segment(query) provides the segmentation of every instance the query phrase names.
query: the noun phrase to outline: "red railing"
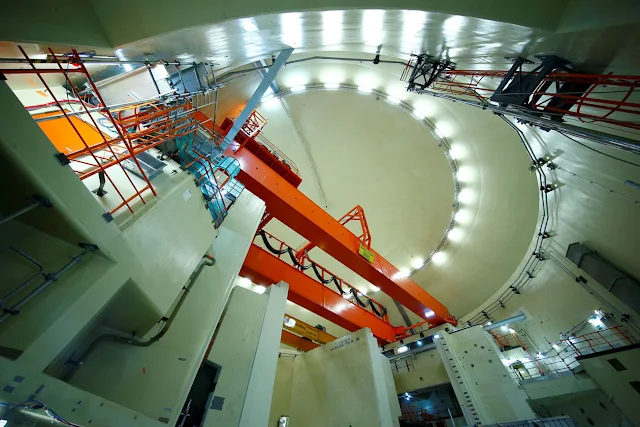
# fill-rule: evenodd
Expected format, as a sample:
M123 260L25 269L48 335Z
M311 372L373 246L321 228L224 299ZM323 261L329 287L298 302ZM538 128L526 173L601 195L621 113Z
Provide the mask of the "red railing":
M507 359L507 366L518 380L524 380L571 371L579 366L578 356L584 355L626 346L638 342L623 326L619 325L586 334L570 338L555 344L548 343L551 348L547 351L542 353L534 349L532 345L527 345L518 332L500 335L491 332L502 352L513 352ZM521 355L517 354L519 348Z
M295 163L283 152L267 139L262 133L256 135L254 139L259 143L266 148L278 158L282 162L289 166L296 175L301 176L300 172Z
M53 103L60 111L83 146L87 153L83 160L76 159L76 163L96 169L95 173L102 173L104 178L111 184L120 198L121 202L112 212L125 205L133 213L131 203L133 199L139 198L142 203L146 203L142 193L148 190L155 196L155 191L134 155L130 141L121 130L116 121L110 114L103 115L113 127L123 144L123 151L127 152L133 160L137 169L145 184L142 188L138 187L120 162L117 163L126 177L133 190L133 196L125 197L103 165L104 161L101 154L94 152L83 134L78 127L80 123L72 120L67 108L63 107L62 101L57 98L44 78L43 74L61 74L77 100L81 99L80 92L69 78L70 73L78 73L83 74L96 97L102 105L106 105L76 50L72 50L71 58L63 58L72 60L74 68L66 68L62 66L58 57L49 49L50 54L58 68L54 69L38 69L35 64L28 56L22 47L18 46L19 50L30 65L31 69L3 69L2 72L7 75L18 74L35 74L46 89L49 96L53 99ZM88 105L84 102L78 101L79 106L94 129L100 129L93 114L89 110ZM109 155L117 157L116 153L109 141L110 137L106 136L104 132L97 132Z
M95 192L106 210L112 215L125 206L132 214L135 201L147 204L147 196L157 196L156 191L136 156L169 141L182 139L188 141L181 149L188 152L186 169L196 164L204 171L195 179L200 186L207 179L212 191L224 202L219 181L228 182L230 177L226 171L215 167L214 163L194 147L197 132L204 132L207 139L215 143L222 138L203 126L198 126L192 102L193 95L171 95L170 104L163 100L151 100L124 104L117 108L108 108L80 56L74 49L69 56L57 56L49 49L55 69L36 67L36 62L31 60L23 49L19 48L31 69L2 69L3 73L9 75L35 74L46 90L46 95L53 101L42 104L27 106L32 116L64 157L79 178L85 180L98 175L100 186ZM74 98L57 96L43 76L56 73L62 75ZM91 99L97 100L97 106L88 103L82 93L71 81L69 74L82 74L91 90ZM217 225L226 214L226 206L210 210ZM266 120L257 116L250 125L259 132ZM102 198L106 192L103 187L108 182L118 197L109 196ZM231 180L227 186L240 185ZM70 64L63 67L62 62Z
M233 151L236 152L248 143L250 139L256 142L269 151L276 158L281 162L288 166L296 175L301 176L299 170L294 162L289 157L266 138L262 133L262 131L267 122L266 118L256 111L253 111L245 123L241 128L241 132L247 137L236 138L242 141L241 142L235 141L232 144ZM231 123L235 122L236 118L234 117L228 117L229 122L228 127L231 128Z
M640 103L630 101L640 84L640 76L605 74L590 74L559 72L553 72L543 79L530 96L528 106L535 112L552 116L571 118L584 123L596 123L602 126L613 125L628 129L635 133L640 129L640 123L636 118L640 113ZM507 75L508 71L496 70L445 70L432 86L434 90L460 95L465 95L488 101L500 80ZM588 89L583 93L564 93L553 90L559 82L577 85L587 85ZM553 99L557 106L560 100L572 107L568 110L547 105ZM611 117L617 112L617 117Z
M255 137L259 134L266 124L268 120L261 115L261 114L254 110L246 121L241 128L249 138Z
M335 277L340 287L349 291L342 294L342 296L349 295L356 295L360 298L365 296L352 285L334 274L329 270L315 262L314 263L320 277L316 277L316 274L308 273L315 268L310 266L312 261L306 256L298 257L299 254L289 245L262 229L261 233L264 233L270 244L278 253L271 252L280 259L295 267L314 279L320 281L325 281ZM385 322L389 323L388 315L386 310L382 304L367 295L366 298L378 307L377 311L383 315L381 317ZM355 301L353 296L345 300L355 305L370 310L372 313L374 309L367 305L368 308L362 307ZM297 265L286 252L289 247L292 250L295 258L302 267ZM258 234L254 240L257 245L264 248L264 244ZM330 288L333 292L340 293Z
M410 426L431 427L447 427L447 421L452 417L458 417L462 416L462 410L458 407L453 407L449 408L439 405L429 405L428 407L422 406L431 402L416 400L407 402L406 398L400 397L401 418L403 422Z
M623 325L618 325L567 339L563 341L567 346L574 350L577 355L585 355L622 347L634 344L638 342L626 329Z

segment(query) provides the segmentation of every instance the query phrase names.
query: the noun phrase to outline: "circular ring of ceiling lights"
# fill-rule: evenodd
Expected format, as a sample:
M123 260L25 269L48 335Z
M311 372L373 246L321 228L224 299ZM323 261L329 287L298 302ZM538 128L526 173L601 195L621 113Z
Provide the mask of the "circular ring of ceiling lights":
M414 119L418 120L421 125L430 131L437 141L439 146L444 147L444 152L453 175L455 203L453 205L453 210L452 215L444 235L438 244L431 252L427 258L418 266L413 265L411 269L400 269L400 277L409 277L438 257L449 240L450 233L455 229L456 223L456 215L459 211L461 202L459 198L461 186L457 176L459 169L458 160L451 154L451 147L448 140L437 128L434 124L423 115L408 104L398 99L371 88L346 84L328 83L326 84L310 84L294 87L275 93L271 93L264 96L257 107L263 106L265 104L288 96L298 94L307 91L332 90L339 90L351 92L356 92L363 95L372 95L377 96L392 105L411 115Z

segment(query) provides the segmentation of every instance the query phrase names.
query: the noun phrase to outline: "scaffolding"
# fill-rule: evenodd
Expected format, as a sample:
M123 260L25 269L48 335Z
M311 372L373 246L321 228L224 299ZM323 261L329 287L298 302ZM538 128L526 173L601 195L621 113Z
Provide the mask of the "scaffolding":
M570 66L570 62L552 55L539 57L540 65L523 58L513 58L514 63L510 70L457 70L452 62L435 60L427 61L430 70L438 70L424 82L416 80L425 73L415 76L416 71L425 67L424 55L414 55L407 66L413 73L404 72L401 79L408 81L408 90L420 93L427 88L436 92L476 99L486 106L493 102L511 111L524 113L556 123L571 122L590 125L605 129L640 136L640 105L636 90L640 85L640 76L627 75L583 73ZM546 130L543 125L531 122Z
M2 73L8 75L36 75L46 91L40 93L51 101L26 108L60 153L56 156L61 164L69 166L82 181L97 176L100 185L93 192L100 198L107 193L104 186L108 182L118 195L118 202L105 213L105 219L112 220L115 213L125 207L133 215L135 203L147 204L150 198L158 195L151 182L157 170L149 167L149 163L161 163L169 145L175 144L176 151L168 154L180 163L182 168L194 174L216 228L220 225L244 187L234 177L239 169L238 161L226 158L216 148L222 140L214 126L205 126L212 119L198 120L195 113L206 104L206 100L214 102L211 91L177 94L173 91L150 99L109 106L105 102L85 65L84 58L75 50L64 56L57 55L50 49L47 61L31 60L22 47L18 47L30 69L1 69ZM66 89L52 88L45 78L53 74L62 75ZM81 91L71 79L72 75L84 78L87 90ZM145 152L155 148L164 150L159 161Z

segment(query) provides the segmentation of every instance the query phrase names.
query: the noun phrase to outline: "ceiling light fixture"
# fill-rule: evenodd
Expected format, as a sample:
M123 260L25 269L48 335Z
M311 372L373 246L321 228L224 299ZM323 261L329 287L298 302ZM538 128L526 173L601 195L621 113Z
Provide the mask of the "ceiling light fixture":
M425 118L425 115L421 112L417 110L415 110L414 109L413 114L417 119L422 120Z
M435 253L432 256L432 260L434 263L435 264L442 264L447 260L447 256L445 252L440 251Z
M367 94L372 92L372 89L367 87L359 86L358 87L358 92L365 93Z
M250 279L243 277L239 277L238 280L238 284L243 287L248 287L252 283Z
M460 202L465 203L470 203L474 201L475 199L475 195L474 193L471 189L465 188L459 192L458 197L457 197Z
M296 93L303 91L307 88L306 87L305 85L299 85L301 86L296 86L291 88L291 92Z
M290 317L286 316L285 315L284 321L284 325L290 328L291 328L295 327L296 323L296 320Z
M466 152L465 148L459 145L459 144L455 144L450 147L449 153L451 158L454 159L461 159L465 157Z
M411 264L415 269L420 269L424 264L424 260L421 258L417 257L412 259Z
M437 334L436 334L434 335L433 336L434 339L440 338L441 337Z
M410 349L406 346L402 346L397 348L397 354L399 354L407 352Z
M452 228L447 234L447 238L453 242L457 242L461 240L463 236L463 233L461 229L457 228Z
M456 174L456 179L461 182L471 182L474 175L473 172L471 168L467 166L463 166L458 169L458 170Z
M403 268L393 275L394 280L395 279L401 279L409 277L410 273L410 270L405 268Z
M387 96L387 100L388 102L395 105L400 103L400 100L396 98Z
M376 286L372 285L371 287L371 291L372 293L376 293L380 291L380 288Z
M457 223L462 224L469 223L471 219L471 213L469 210L465 209L460 209L454 216L454 218Z
M325 89L337 89L341 86L337 83L327 83L324 85Z
M255 288L255 292L259 294L264 294L267 288L261 285L257 285Z
M444 136L440 130L436 128L434 128L433 132L437 138L442 139L444 138Z
M258 28L253 19L241 19L240 22L242 29L247 32L253 32L258 31Z
M435 315L435 312L432 310L427 310L427 312L426 310L424 314L425 316L426 317L431 317Z

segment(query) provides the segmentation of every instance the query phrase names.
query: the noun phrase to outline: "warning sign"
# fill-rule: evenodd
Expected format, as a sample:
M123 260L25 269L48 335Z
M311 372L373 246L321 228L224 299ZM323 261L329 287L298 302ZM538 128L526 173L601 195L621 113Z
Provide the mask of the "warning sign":
M359 250L359 254L369 262L372 263L374 262L374 254L361 244L360 243Z

